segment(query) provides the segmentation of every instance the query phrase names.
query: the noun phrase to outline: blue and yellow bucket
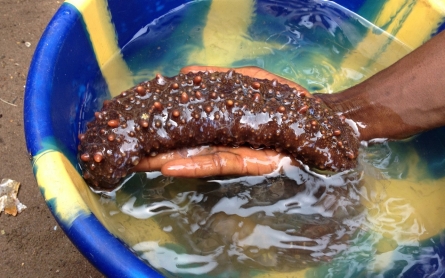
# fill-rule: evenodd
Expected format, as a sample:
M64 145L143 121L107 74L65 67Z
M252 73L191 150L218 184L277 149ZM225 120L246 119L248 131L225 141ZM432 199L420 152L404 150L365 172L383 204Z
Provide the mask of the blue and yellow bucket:
M120 1L116 0L69 0L62 5L46 28L34 55L27 80L25 100L24 118L27 147L32 156L32 166L40 189L55 218L68 236L85 257L106 276L119 277L132 277L161 276L157 271L137 257L122 239L126 235L112 234L101 210L100 196L91 192L82 178L76 162L78 135L84 127L81 122L92 117L94 110L99 109L102 100L115 95L140 81L140 76L135 74L135 67L129 56L121 51L138 33L156 19L192 1L176 0L151 1L145 0ZM376 71L388 66L422 44L445 27L445 0L338 0L333 2L357 14L360 19L377 27L362 32L361 36L338 63L349 68L369 67ZM260 1L250 0L209 0L194 20L202 26L193 30L199 40L179 54L176 64L166 66L158 62L151 72L146 72L148 80L155 71L169 75L190 64L209 64L221 66L239 66L244 64L237 57L257 49L255 56L265 55L261 50L275 47L256 40L247 42L242 39L215 40L212 34L217 31L223 33L235 24L237 32L246 33L253 23L250 16ZM445 226L442 215L429 214L419 209L429 219L437 233L426 236L423 240L438 240ZM431 189L429 208L440 207L445 195L445 181ZM317 274L315 270L281 275L309 277ZM363 49L372 60L355 56L354 49ZM387 190L386 199L401 193ZM225 52L221 54L219 44L225 43ZM101 86L91 87L92 79ZM182 36L181 45L187 44ZM336 89L342 88L342 84L337 84ZM329 1L317 1L323 5ZM383 30L387 36L379 36ZM178 33L171 32L172 37ZM411 186L419 186L414 182Z

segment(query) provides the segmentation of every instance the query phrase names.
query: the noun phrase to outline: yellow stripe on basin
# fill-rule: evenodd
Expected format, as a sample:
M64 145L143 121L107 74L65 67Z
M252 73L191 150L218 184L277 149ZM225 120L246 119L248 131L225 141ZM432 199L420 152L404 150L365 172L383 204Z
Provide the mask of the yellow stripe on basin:
M188 58L188 64L194 64L230 67L235 62L245 58L254 59L281 47L279 44L253 40L248 33L248 28L250 27L253 20L256 1L252 0L213 0L210 7L202 35L203 44L202 48L197 48L192 51Z
M73 221L78 217L82 215L88 215L91 213L80 192L84 192L88 189L83 179L70 162L61 152L54 150L48 150L35 156L34 161L35 176L46 202L50 204L53 208L54 213L58 215L58 219L62 221L69 228Z
M445 13L445 7L444 3L438 0L388 0L385 4L373 23L396 37L396 39L391 41L390 37L375 30L369 30L364 38L356 47L356 51L347 56L342 63L342 68L358 69L364 67L371 69L377 72L391 65L406 55L413 49L417 48L429 39L443 21ZM369 56L365 58L359 53L365 53Z
M98 64L102 71L102 74L108 85L109 90L112 97L116 96L122 91L134 85L132 74L122 57L118 43L115 30L106 0L93 0L89 1L81 0L70 0L65 1L75 6L82 15L87 30L89 34L91 43L93 47ZM105 67L103 65L110 63Z
M70 227L75 219L81 216L89 216L92 212L102 224L111 232L120 238L124 240L127 244L134 245L140 242L147 241L150 235L156 235L157 241L160 244L174 243L170 233L165 233L154 219L137 219L124 213L110 214L105 211L120 211L116 203L100 201L100 196L92 192L82 177L76 170L69 160L61 152L50 149L34 157L34 166L37 182L47 203L51 206L54 212L66 227ZM148 235L145 231L151 231Z
M388 32L396 36L411 48L416 48L418 47L431 37L431 36L437 29L442 21L445 13L443 1L435 0L389 0L385 5L379 14L375 22L376 25L383 28Z

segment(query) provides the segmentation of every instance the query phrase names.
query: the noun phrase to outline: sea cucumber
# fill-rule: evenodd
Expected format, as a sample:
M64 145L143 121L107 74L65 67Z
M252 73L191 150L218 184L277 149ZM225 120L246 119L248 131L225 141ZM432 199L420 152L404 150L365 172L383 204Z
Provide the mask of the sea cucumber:
M159 74L152 80L143 82L123 92L113 99L104 101L102 110L95 113L95 119L87 124L87 131L79 136L78 157L84 178L91 187L98 190L114 190L132 167L136 165L146 156L181 148L207 144L232 146L249 145L254 148L274 148L278 151L286 151L305 164L315 168L338 172L355 167L359 144L357 137L352 129L341 116L336 114L318 98L308 97L304 90L292 88L275 80L258 79L240 74L232 70L226 72L203 72L182 74L172 77L164 77Z

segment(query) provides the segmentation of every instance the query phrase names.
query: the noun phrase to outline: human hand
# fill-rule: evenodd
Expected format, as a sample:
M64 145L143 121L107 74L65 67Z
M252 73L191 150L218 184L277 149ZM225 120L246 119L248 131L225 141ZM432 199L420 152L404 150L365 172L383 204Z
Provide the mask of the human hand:
M197 178L211 176L242 175L246 176L253 175L262 175L271 173L279 170L282 159L286 158L290 158L293 165L301 165L295 160L289 156L271 149L263 149L257 150L246 147L240 147L236 148L221 146L203 146L194 148L176 150L166 153L161 153L154 157L146 157L136 166L131 170L135 172L142 171L161 171L164 176L185 177L192 177Z
M176 150L166 153L159 154L154 157L146 157L131 171L161 171L163 175L167 176L186 177L200 177L224 175L261 175L270 173L278 169L281 159L288 156L284 154L278 153L274 150L268 149L255 150L248 147L240 147L236 148L221 146L213 146L209 147L201 147L189 149ZM276 80L280 83L285 84L304 92L306 97L313 97L308 91L299 85L293 82L273 74L260 68L251 66L249 67L236 68L235 71L242 74L260 79ZM217 71L222 72L230 70L228 68L205 66L190 66L180 69L182 73L205 71L213 72ZM293 165L300 165L295 159L291 158Z

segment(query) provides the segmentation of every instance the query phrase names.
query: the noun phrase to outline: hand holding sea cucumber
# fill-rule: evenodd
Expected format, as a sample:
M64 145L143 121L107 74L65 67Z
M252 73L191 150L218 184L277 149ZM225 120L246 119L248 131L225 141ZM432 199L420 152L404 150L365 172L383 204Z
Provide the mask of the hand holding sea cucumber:
M165 77L158 75L152 80L141 83L123 92L114 99L105 101L102 110L95 113L95 120L89 123L87 133L79 135L79 160L85 180L96 189L107 190L115 188L123 177L134 167L147 157L186 147L187 148L210 144L217 146L235 147L248 145L254 148L274 148L277 152L285 151L310 167L338 172L355 167L359 143L351 127L339 116L330 109L318 98L313 98L301 86L282 84L275 78L271 80L250 77L233 70L209 72L205 71L182 73L174 77ZM256 75L263 70L250 66L247 70L256 70Z
M359 140L369 141L376 138L401 139L411 136L417 133L445 125L445 80L444 76L445 68L445 32L442 32L425 44L393 65L358 85L339 93L322 95L315 95L320 98L333 110L358 123ZM249 160L251 149L247 147L234 148L226 147L219 147L190 157L185 157L179 153L173 152L169 155L146 158L134 169L139 171L161 170L164 175L189 177L187 176L201 177L213 175L219 173L260 175L269 173L278 166L275 159L285 154L278 154L272 150L254 151L259 163L253 163ZM267 79L276 79L291 86L299 86L290 81L283 79L256 67L246 67L237 69L241 74ZM226 70L222 68L210 67L185 67L182 72L206 70ZM178 167L181 165L190 165L190 168ZM220 160L224 161L223 165Z
M339 171L355 167L359 139L367 141L376 138L399 139L406 138L417 133L445 125L445 79L442 75L445 71L445 31L393 65L358 85L337 94L312 96L301 87L255 67L251 67L223 72L227 69L208 67L200 68L185 68L184 72L195 71L169 78L158 75L155 79L129 89L113 100L105 102L103 110L96 113L96 120L89 124L89 131L80 135L79 158L86 179L91 185L101 189L113 189L130 170L145 171L161 169L164 174L179 176L203 176L216 174L263 174L275 166L273 158L268 166L265 162L278 155L271 149L255 152L255 160L249 160L251 150L245 147L231 148L247 144L256 148L269 147L279 151L285 150L303 163L315 168ZM222 146L193 157L185 157L171 150L193 147L206 144ZM345 118L357 123L358 138L346 123ZM193 171L180 166L189 164L195 167ZM158 153L169 153L155 158L147 158Z
M301 164L292 157L285 153L278 153L274 150L270 149L253 149L247 146L241 146L237 148L222 146L212 146L214 147L200 148L189 153L186 149L175 150L152 157L146 157L136 166L131 170L135 172L142 171L161 171L165 176L188 177L201 177L214 176L237 175L261 175L268 174L276 170L279 165L280 161L283 157L289 157L295 166ZM292 88L296 88L300 90L309 98L313 97L307 90L298 84L289 80L276 75L258 67L251 66L234 69L237 72L247 76L253 76L259 79L276 80L280 83L289 85ZM207 66L189 66L181 69L181 73L195 72L222 72L229 71L230 68Z

